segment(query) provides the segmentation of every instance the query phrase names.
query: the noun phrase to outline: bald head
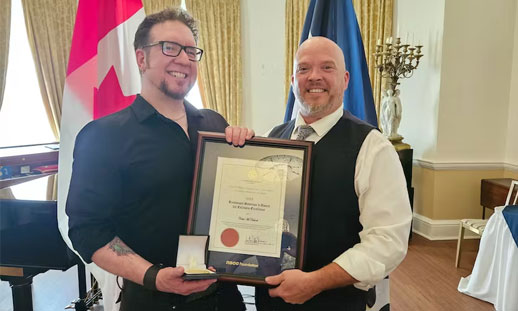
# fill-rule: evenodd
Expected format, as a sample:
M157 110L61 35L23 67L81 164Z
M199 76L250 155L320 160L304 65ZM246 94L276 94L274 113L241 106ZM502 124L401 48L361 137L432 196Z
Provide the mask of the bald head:
M345 72L346 66L343 51L335 42L331 40L326 37L317 36L309 38L302 43L299 47L296 53L294 63L294 73L296 72L297 64L300 57L307 54L313 54L317 51L321 52L323 50L328 51L329 55L333 57L337 65L337 67L342 68Z
M349 74L346 70L344 56L342 51L338 45L328 38L322 37L312 37L302 43L299 48L296 54L294 64L294 73L292 77L292 82L293 90L299 106L301 115L305 119L306 123L311 123L324 117L332 113L341 107L344 93L347 88L349 78Z

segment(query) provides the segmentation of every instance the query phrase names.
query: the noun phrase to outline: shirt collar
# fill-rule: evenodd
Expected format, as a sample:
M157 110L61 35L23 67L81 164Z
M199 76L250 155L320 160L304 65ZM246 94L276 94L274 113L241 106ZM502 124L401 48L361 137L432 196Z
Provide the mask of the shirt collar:
M336 124L343 115L343 109L344 108L340 107L330 114L310 124L314 130L317 136L322 137ZM307 125L299 111L295 123L295 129L294 134L299 132L298 131L300 125Z
M184 98L184 104L186 113L188 117L196 117L203 118L203 116L198 109L191 104L186 100Z
M141 123L146 120L150 117L154 115L159 115L159 112L148 102L139 94L138 94L136 98L131 107L136 116L137 120ZM184 104L186 113L188 118L195 117L195 118L199 117L202 118L203 116L196 107L195 107L186 100L184 98Z

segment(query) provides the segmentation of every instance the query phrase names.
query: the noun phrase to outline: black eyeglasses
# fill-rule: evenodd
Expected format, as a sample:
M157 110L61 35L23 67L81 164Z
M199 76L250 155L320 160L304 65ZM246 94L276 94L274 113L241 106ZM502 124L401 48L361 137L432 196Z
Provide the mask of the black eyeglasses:
M203 54L203 50L197 47L189 46L184 46L178 43L169 41L157 41L159 42L149 44L142 47L143 48L149 47L157 45L162 45L162 51L164 55L172 57L176 57L180 54L183 49L187 55L189 60L195 62L199 62L201 59Z

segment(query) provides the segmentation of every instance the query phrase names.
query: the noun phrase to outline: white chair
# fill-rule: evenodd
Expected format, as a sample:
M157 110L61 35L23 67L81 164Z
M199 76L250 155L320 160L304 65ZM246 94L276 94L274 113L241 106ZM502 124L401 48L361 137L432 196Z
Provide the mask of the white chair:
M481 237L488 221L488 219L461 219L459 229L459 234L456 254L455 267L459 266L462 248L462 242L464 238L465 229L471 230L470 231L475 233ZM510 187L506 201L505 205L509 204L514 187L518 187L518 181L513 181ZM518 197L518 191L513 203L515 205Z
M459 229L459 234L457 246L456 258L455 263L455 267L459 266L462 248L462 242L464 238L465 229L471 230L470 231L475 233L480 236L482 236L484 230L487 223L488 219L461 219Z

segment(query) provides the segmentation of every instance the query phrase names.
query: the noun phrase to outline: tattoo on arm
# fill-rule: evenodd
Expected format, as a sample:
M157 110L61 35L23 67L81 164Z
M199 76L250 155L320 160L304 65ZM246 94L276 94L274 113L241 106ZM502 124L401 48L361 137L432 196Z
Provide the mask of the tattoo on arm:
M115 237L108 245L111 250L115 252L118 256L122 256L131 254L135 254L135 252L124 243L119 237Z

